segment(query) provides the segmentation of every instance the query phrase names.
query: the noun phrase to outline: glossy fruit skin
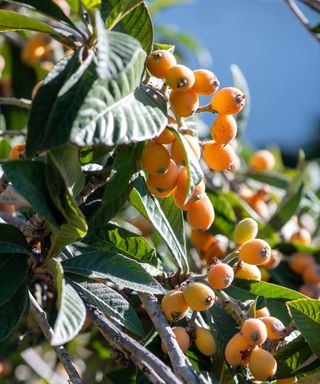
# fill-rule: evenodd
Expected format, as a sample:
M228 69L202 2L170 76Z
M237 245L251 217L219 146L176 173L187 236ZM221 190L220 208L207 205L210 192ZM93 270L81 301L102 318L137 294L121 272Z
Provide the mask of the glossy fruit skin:
M270 151L266 150L257 150L251 157L249 161L249 165L251 169L258 171L264 172L265 171L269 171L273 169L275 165L275 160L274 156Z
M216 92L219 88L220 84L215 74L212 72L208 70L204 69L200 69L198 70L194 70L193 72L195 77L195 81L193 86L192 89L195 93L199 95L208 96Z
M227 247L227 243L223 241L215 236L212 236L210 242L209 241L207 245L202 248L201 252L208 266L214 263L216 258L217 259L223 259L226 255Z
M262 278L260 269L255 265L242 262L240 267L236 270L235 274L235 278L246 279L254 280L257 281L261 281L261 277Z
M277 250L272 250L270 259L265 263L262 266L268 270L271 270L276 268L280 263L283 259L283 254Z
M309 231L304 228L301 228L290 237L289 242L296 244L310 245L311 243L311 236L309 232Z
M243 92L236 88L232 87L221 88L212 98L211 101L211 105L214 111L215 111L222 115L232 115L237 113L241 111L245 104L246 97Z
M261 265L269 260L271 256L271 248L269 244L265 241L261 239L253 239L243 244L240 249L239 254L239 259L249 264Z
M224 171L231 167L233 162L235 158L235 153L233 149L230 145L225 145L218 144L213 141L209 141L204 145L203 154L204 159L209 168L215 171Z
M262 381L267 380L275 375L277 371L277 363L275 359L271 353L261 348L255 348L251 353L249 359L249 368L252 374L256 380L260 380Z
M173 327L172 330L175 335L176 339L177 342L179 346L183 353L186 353L189 348L190 344L190 338L185 328L181 327ZM161 347L164 353L167 354L167 351L163 343L161 343Z
M24 151L25 151L26 145L27 144L17 144L11 148L8 156L9 160L18 160L21 156Z
M197 95L191 91L171 91L169 98L170 105L172 110L177 116L182 117L186 117L190 116L198 109L199 105L199 99Z
M145 171L151 174L158 175L163 174L167 171L170 164L170 156L168 150L162 145L158 143L151 141L145 147L142 154L142 166Z
M151 52L147 59L147 68L151 75L158 78L163 79L165 78L167 73L169 69L177 63L175 58L172 53L166 50L158 50Z
M283 337L283 333L285 329L285 327L282 322L278 319L272 316L268 316L264 317L260 317L260 320L263 321L266 326L268 335L268 339L275 340L281 339Z
M266 341L267 337L267 329L265 325L260 319L255 318L251 318L246 320L245 320L243 324L242 325L241 332L249 344L253 346L260 345L261 345Z
M176 140L176 136L167 128L165 128L160 135L156 138L155 137L155 141L161 144L170 144L174 141ZM171 117L169 115L167 125L174 126L175 129L177 129L177 124L175 120Z
M231 141L234 140L237 134L237 125L236 121L232 115L219 115L216 119L211 128L210 132L212 137L216 143L221 144L227 144Z
M208 273L208 281L210 285L213 289L222 289L226 288L231 285L232 282L234 278L234 273L233 268L229 265L225 263L220 263L213 265L209 268Z
M184 166L186 162L186 156L183 145L182 144L179 140L177 140L173 142L171 149L171 155L177 164L182 165ZM201 149L197 138L193 136L189 135L183 135L184 139L185 139L184 144L185 148L187 145L191 149L195 156L197 160L199 160L201 156Z
M204 284L199 282L195 282L188 285L184 288L183 293L185 300L190 308L195 311L203 311L209 309L214 303L215 295L211 288Z
M234 232L234 240L237 245L242 245L248 241L253 240L256 236L258 232L258 226L256 221L250 218L246 218L242 220L236 225Z
M234 335L228 342L225 349L225 357L228 364L232 367L243 366L247 366L249 361L247 352L250 347L243 335L239 332Z
M163 298L161 302L161 309L165 316L168 321L178 321L185 317L189 309L189 307L186 302L184 298L183 292L178 290L174 290L166 293Z
M260 318L261 319L263 317L269 317L270 315L270 313L267 307L264 307L260 309L255 311L256 312L255 315L256 318Z
M195 77L193 71L187 67L183 65L177 65L173 66L167 71L166 78L166 84L170 86L172 90L180 92L182 91L186 91L190 89L191 89L194 84L195 80Z
M201 199L191 203L187 211L187 220L190 225L193 229L201 230L205 230L209 229L212 224L214 220L215 214L213 206L208 196L204 193Z
M302 274L306 269L312 265L315 265L315 259L313 255L303 252L294 252L290 257L288 262L291 270L298 274Z
M149 174L147 180L147 187L151 186L153 190L154 189L155 189L161 193L161 192L165 192L172 191L176 186L178 178L179 173L179 169L175 162L171 159L170 158L170 163L167 172L163 174L159 175L157 175Z
M190 237L190 241L192 245L200 251L201 251L203 247L204 247L211 242L211 238L213 237L210 233L193 229L191 231Z
M302 275L302 277L305 283L314 284L319 284L320 282L320 265L311 265L305 269Z
M52 51L51 44L51 40L49 36L44 33L36 33L26 44L23 48L21 54L21 60L27 65L34 65L45 57L49 55Z
M216 354L217 352L217 344L215 339L213 335L210 330L207 329L202 327L197 327L195 333L195 344L197 348L203 355L208 356L212 356Z

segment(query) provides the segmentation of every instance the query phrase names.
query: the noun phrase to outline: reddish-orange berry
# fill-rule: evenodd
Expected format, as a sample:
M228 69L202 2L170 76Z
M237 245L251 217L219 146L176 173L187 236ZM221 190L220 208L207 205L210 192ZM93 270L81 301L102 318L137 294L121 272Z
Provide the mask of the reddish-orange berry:
M167 171L170 164L170 156L168 150L162 145L158 143L151 141L145 147L142 154L142 166L145 171L152 174L157 175L163 174Z
M211 134L216 143L221 144L226 144L233 140L236 136L237 132L237 125L236 121L232 115L219 115L216 119L214 123L211 128Z
M214 220L215 214L213 206L208 196L204 193L201 199L191 203L187 211L187 220L191 227L195 229L201 230L205 230L209 229L212 224Z
M272 379L272 377L276 374L277 370L277 362L270 352L258 347L253 350L250 354L249 361L249 368L252 374L255 379L263 381Z
M308 230L304 228L300 228L297 232L293 233L289 240L289 242L297 244L310 245L311 243L311 236Z
M189 348L190 344L190 338L185 328L181 327L173 327L172 330L176 338L176 340L179 346L183 353L186 353ZM161 343L161 347L163 352L166 354L167 354L167 350L163 343Z
M190 308L195 311L203 311L209 309L214 303L215 299L215 295L210 287L202 283L198 282L194 282L186 286L183 291L184 296L185 300Z
M220 84L215 74L208 70L204 69L201 69L193 71L195 77L195 81L192 90L197 94L207 96L212 94L216 92L219 87Z
M253 170L260 171L270 171L275 165L275 160L274 156L270 151L266 150L259 150L254 153L251 157L249 162L250 166Z
M223 145L216 143L213 141L208 141L204 146L203 154L206 164L212 169L216 171L222 171L226 170L230 168L235 158L235 153L233 149L230 145Z
M313 265L315 265L315 259L313 255L307 253L301 252L294 252L290 257L288 262L291 270L298 274L302 274L307 268Z
M191 69L183 65L177 65L173 66L167 71L166 78L166 83L175 91L186 91L192 88L193 85L195 81L195 77L194 74Z
M12 147L10 151L8 156L9 160L18 160L21 156L22 154L25 150L26 144L16 144L16 145Z
M204 257L206 261L207 265L211 265L215 260L216 259L222 259L226 255L227 247L227 243L218 238L219 237L212 236L210 241L202 248L201 252Z
M200 251L204 247L205 247L211 242L211 238L214 237L214 236L207 232L206 232L193 229L191 231L190 237L190 241L192 245Z
M273 340L277 340L282 338L285 330L285 327L281 321L281 320L271 316L267 316L265 317L260 317L260 320L263 321L267 329L268 337L268 338Z
M219 263L214 265L213 265L209 268L207 278L208 276L208 281L210 285L213 289L222 289L226 288L231 285L232 282L234 278L234 273L233 268L229 265L225 263Z
M272 250L270 259L265 263L262 266L268 270L275 269L280 263L282 259L283 261L283 254L280 252L276 250Z
M242 366L247 366L249 361L249 353L250 347L246 339L241 333L237 333L229 340L226 346L225 351L225 357L228 364L233 367Z
M212 98L211 101L212 108L217 112L222 115L229 115L235 114L241 111L245 104L246 96L239 89L232 87L221 88Z
M157 50L155 51L154 51L148 56L147 61L147 68L151 75L158 78L163 79L165 78L168 71L172 66L176 65L176 60L172 53L166 50Z
M250 264L243 262L241 262L237 269L235 273L235 277L237 278L244 279L248 279L252 280L261 281L261 277L262 278L260 269L255 265Z
M239 252L239 259L247 263L257 265L261 265L268 261L271 256L271 248L269 244L265 241L261 239L254 239L247 242L242 245Z
M23 49L21 53L21 58L23 62L27 65L33 65L35 64L50 54L52 50L51 43L51 38L47 35L43 33L36 33L26 44Z
M319 284L320 282L320 265L314 265L311 265L304 270L302 276L304 282L312 284Z
M172 90L169 97L170 105L172 110L177 116L182 117L187 117L192 115L196 111L199 106L199 101L198 97L194 92L190 91L176 91Z
M156 138L155 137L155 141L161 144L170 144L177 139L176 138L176 137L169 129L165 128L160 135ZM171 117L169 115L168 120L168 124L166 125L174 126L175 129L177 129L177 124L175 120Z
M260 319L255 318L251 318L246 320L245 320L242 326L241 331L241 332L249 344L253 346L260 345L264 343L266 341L267 337L267 329L265 325Z
M255 316L256 318L269 317L270 315L270 313L267 307L262 307L264 308L258 309L255 311Z
M161 308L166 317L170 321L178 321L185 317L189 309L189 307L186 302L182 291L174 290L166 293L163 298L161 302Z
M164 192L173 191L173 190L176 186L178 178L179 172L178 166L176 164L172 159L170 159L170 163L167 172L163 174L157 175L149 174L147 180L147 187L151 186L152 190L156 189L160 193Z
M175 140L172 145L171 150L171 155L177 164L181 165L185 165L186 157L185 152L183 146L179 140ZM188 145L195 155L198 161L199 160L201 156L201 150L197 137L192 136L185 134L187 135L183 135L183 136L186 141L185 145Z

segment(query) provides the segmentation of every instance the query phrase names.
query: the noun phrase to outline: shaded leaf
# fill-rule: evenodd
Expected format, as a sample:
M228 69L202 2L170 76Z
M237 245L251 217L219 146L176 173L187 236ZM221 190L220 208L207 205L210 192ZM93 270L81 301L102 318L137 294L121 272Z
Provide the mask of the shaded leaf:
M18 253L27 254L31 251L25 237L22 233L18 228L11 225L7 224L0 223L0 253Z
M0 30L1 32L21 30L29 30L43 32L52 33L56 33L56 30L47 24L40 21L32 17L25 16L13 11L9 10L0 10Z
M245 175L244 176L263 183L271 185L275 187L283 189L287 189L290 184L290 180L291 179L286 176L279 173L267 172L256 172L249 170L245 173Z

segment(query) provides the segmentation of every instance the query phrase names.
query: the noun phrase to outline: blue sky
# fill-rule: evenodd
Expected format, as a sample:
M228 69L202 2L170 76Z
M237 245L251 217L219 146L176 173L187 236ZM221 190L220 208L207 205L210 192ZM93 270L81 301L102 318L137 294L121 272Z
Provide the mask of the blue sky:
M294 152L320 133L316 126L320 119L320 45L303 27L295 17L283 0L194 0L187 5L173 7L160 12L156 18L157 23L176 25L179 30L189 33L201 42L211 53L212 61L207 68L215 72L223 86L231 86L230 64L234 63L238 65L246 76L251 92L252 111L246 134L247 139L255 145L260 147L273 144L281 145L287 151ZM193 69L199 68L199 63L189 54L187 64ZM304 7L303 11L317 23L316 15Z

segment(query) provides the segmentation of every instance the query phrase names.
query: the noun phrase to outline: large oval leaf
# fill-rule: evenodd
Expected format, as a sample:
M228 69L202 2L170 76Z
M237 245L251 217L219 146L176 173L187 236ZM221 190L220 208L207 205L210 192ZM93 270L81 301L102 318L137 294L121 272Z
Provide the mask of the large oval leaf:
M8 10L0 10L0 31L2 32L20 30L28 30L44 32L51 33L56 33L55 29L54 29L47 24L40 21L32 17L28 17L20 14L16 12Z
M31 251L25 237L19 229L11 225L7 224L0 223L0 253L10 253L29 254ZM1 262L0 265L1 267Z
M163 290L160 284L148 274L145 270L139 263L120 254L112 252L90 252L92 253L83 254L61 262L65 271L74 274L87 277L91 279L109 280L120 286L141 292L157 294L163 293Z
M143 336L143 328L139 318L136 313L127 300L122 297L119 293L104 284L98 283L82 282L84 283L74 283L75 289L79 291L88 301L121 325L128 329L130 331L140 336Z

